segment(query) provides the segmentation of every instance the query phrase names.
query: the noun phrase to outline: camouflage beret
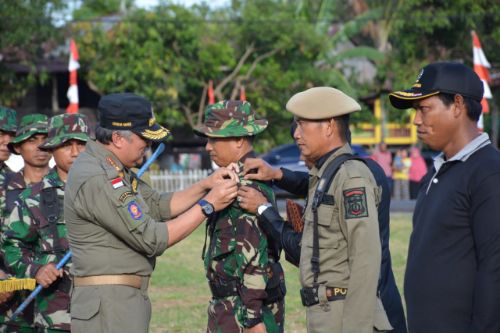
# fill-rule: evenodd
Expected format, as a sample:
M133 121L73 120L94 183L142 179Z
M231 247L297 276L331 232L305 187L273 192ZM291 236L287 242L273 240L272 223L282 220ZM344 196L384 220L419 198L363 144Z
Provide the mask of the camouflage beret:
M60 146L66 142L73 139L85 142L88 140L89 134L89 127L85 116L81 114L63 114L54 116L49 120L48 135L47 140L38 147L41 149L54 149Z
M6 132L14 133L17 131L16 112L15 110L0 106L0 130Z
M268 126L268 121L264 119L256 119L256 115L251 106L251 104L245 101L225 100L208 106L205 111L204 123L194 129L195 134L204 137L240 137L253 136L263 131Z
M296 94L290 98L286 105L287 110L296 116L307 119L326 119L347 114L361 110L360 106L355 100L339 90L329 87L315 87Z

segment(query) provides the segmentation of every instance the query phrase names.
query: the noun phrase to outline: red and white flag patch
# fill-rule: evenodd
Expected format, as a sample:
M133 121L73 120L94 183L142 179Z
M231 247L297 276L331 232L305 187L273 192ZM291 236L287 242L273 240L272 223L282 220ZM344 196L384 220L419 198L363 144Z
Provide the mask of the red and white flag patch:
M112 180L111 183L114 189L117 189L124 186L124 184L122 178L116 178Z

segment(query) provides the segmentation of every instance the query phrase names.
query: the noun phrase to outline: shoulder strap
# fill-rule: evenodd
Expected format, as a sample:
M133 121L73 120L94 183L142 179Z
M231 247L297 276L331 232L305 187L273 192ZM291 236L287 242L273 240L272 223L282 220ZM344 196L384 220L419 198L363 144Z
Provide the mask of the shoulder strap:
M323 201L324 196L333 180L340 167L345 161L353 159L360 160L366 162L362 159L351 154L341 154L329 163L319 181L316 189L314 195L311 208L313 213L313 251L311 259L311 268L314 275L314 286L318 285L318 279L320 271L319 258L319 246L318 223L318 208Z
M57 189L54 187L44 188L40 193L40 209L42 214L47 220L52 234L54 238L54 251L58 252L63 250L61 244L57 227L57 223L60 217L62 204L58 198Z

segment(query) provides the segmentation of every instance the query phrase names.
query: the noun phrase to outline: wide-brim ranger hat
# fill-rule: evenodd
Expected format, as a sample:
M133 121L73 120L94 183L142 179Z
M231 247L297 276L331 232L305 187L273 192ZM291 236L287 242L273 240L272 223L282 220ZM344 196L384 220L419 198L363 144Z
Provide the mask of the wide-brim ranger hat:
M152 104L145 98L132 93L117 93L104 96L100 99L98 106L99 114L99 126L112 130L129 130L147 140L160 142L166 140L170 135L170 131L162 126L156 123L152 108Z
M225 100L208 106L205 111L203 124L194 128L195 134L204 137L212 137L216 138L231 137L241 137L254 136L260 133L266 129L269 122L265 119L257 119L256 115L249 102L245 101L229 100Z
M0 106L0 129L1 131L15 134L17 130L16 111L12 109Z
M361 110L361 106L351 97L339 90L331 87L314 87L298 93L290 98L286 105L286 109L297 117L314 120L327 119L352 113Z
M440 93L457 94L479 101L483 98L484 87L482 82L476 73L470 68L460 63L446 62L437 62L425 66L420 72L414 85L409 89L390 93L389 98L391 103L395 108L402 109L407 109L412 107L414 102Z
M14 145L21 143L36 134L48 134L48 116L41 114L34 113L36 114L29 114L22 117L15 137L11 141L8 145L8 149L14 154L19 155L14 149Z
M62 114L51 117L49 121L48 132L48 136L45 142L38 147L41 149L54 149L59 147L69 140L76 140L84 142L87 142L89 137L89 127L85 116L81 114Z

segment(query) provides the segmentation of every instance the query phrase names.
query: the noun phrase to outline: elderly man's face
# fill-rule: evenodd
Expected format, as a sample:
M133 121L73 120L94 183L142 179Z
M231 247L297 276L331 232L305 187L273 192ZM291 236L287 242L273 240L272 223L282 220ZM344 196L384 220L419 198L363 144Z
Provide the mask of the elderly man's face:
M212 161L220 167L224 167L228 166L231 162L237 162L239 157L239 151L237 145L240 139L236 138L208 138L205 148L209 154Z
M332 120L331 119L323 120L308 120L301 118L296 119L297 126L294 133L294 138L299 148L304 159L310 162L314 162L326 153L325 148L328 144L326 133L327 128Z
M0 162L7 161L10 156L10 152L7 146L13 136L12 133L6 132L0 130Z
M414 125L417 126L417 134L418 138L435 150L442 151L449 145L454 131L459 121L454 116L452 110L455 106L454 103L447 107L438 96L431 96L431 97L415 102L414 106L416 113L414 121Z
M122 137L116 132L112 135L118 135L117 142L120 148L119 158L122 163L125 167L130 168L138 166L142 163L145 157L146 150L151 146L151 142L144 139L138 135L134 133L131 134L130 137Z

